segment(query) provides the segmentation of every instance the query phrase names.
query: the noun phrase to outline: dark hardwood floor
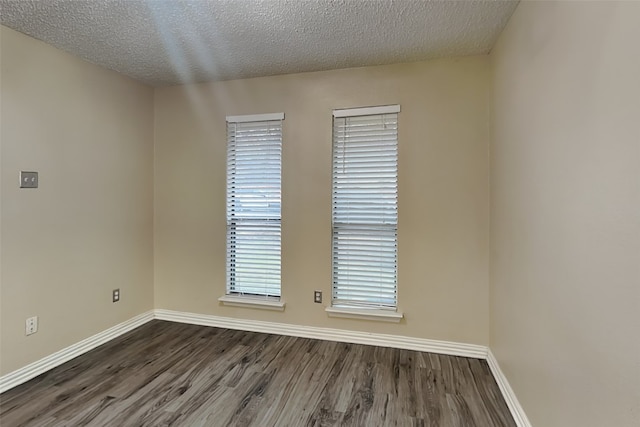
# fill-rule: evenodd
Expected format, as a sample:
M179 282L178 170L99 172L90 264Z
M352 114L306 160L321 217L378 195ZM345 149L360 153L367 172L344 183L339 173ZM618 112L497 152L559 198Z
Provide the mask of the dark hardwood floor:
M25 426L315 426L516 426L485 361L404 350L323 341L157 321L153 321L141 327L0 395L0 423L2 427Z

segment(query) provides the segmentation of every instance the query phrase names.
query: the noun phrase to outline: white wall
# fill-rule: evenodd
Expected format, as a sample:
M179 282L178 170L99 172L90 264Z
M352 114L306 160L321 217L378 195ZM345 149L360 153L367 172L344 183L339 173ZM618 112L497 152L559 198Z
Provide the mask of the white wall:
M166 88L154 90L7 29L1 29L1 170L0 374L6 373L153 307L244 318L489 344L535 426L634 426L640 416L640 157L640 44L640 3L606 3L522 2L489 58L483 56ZM399 325L327 318L322 306L311 303L314 288L330 293L330 191L331 109L335 108L400 103L400 174L399 303L407 318ZM284 314L219 306L216 298L224 293L224 115L285 111L283 188L283 295L288 304ZM39 190L18 190L17 177L21 169L39 170L42 182ZM24 337L25 317L40 315L40 333ZM114 287L122 288L123 301L112 305L109 294ZM490 195L487 127L491 97Z
M521 2L491 54L493 85L491 162L491 347L532 423L539 427L640 426L640 2Z
M1 26L0 115L2 205L1 209L0 340L0 375L10 372L152 308L153 304L153 201L153 89L113 72L85 62L50 46ZM20 170L39 171L40 185L38 189L18 189ZM39 316L39 332L25 337L25 318ZM110 301L113 288L121 288L122 300L115 305Z
M156 89L155 109L155 308L304 325L383 333L487 345L489 337L488 250L488 178L489 64L487 56L430 61L426 62L288 75ZM331 301L331 181L332 109L400 103L399 124L399 214L398 305L406 318L399 324L328 318L323 308ZM225 294L225 263L226 115L284 112L283 132L282 237L282 295L287 304L283 313L221 306L216 299ZM325 304L314 304L312 297L315 289L324 291Z

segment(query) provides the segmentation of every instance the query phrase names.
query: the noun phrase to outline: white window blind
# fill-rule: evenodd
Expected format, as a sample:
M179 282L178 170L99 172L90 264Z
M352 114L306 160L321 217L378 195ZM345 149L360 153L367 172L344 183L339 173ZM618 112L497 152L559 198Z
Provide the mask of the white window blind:
M333 282L332 305L339 307L397 309L397 137L399 105L383 107L361 108L351 110L335 110L333 122L333 198L332 208L333 254Z
M281 164L282 124L283 114L270 114L266 115L242 116L227 117L227 294L272 298L280 298L281 288Z

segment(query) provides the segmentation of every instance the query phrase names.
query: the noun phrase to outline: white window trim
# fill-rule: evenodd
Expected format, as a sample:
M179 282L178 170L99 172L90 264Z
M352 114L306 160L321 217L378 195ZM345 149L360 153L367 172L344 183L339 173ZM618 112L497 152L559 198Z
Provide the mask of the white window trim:
M231 306L262 309L280 311L284 311L285 303L282 299L282 295L275 297L269 297L262 295L247 295L235 294L226 294L218 298L219 302L226 306ZM236 115L226 116L226 123L234 123L257 122L284 120L285 116L284 112L278 113L271 113L247 115Z
M268 299L264 297L257 297L233 295L224 295L217 300L226 306L232 306L239 307L260 309L280 311L284 311L285 307L285 301L274 299Z
M379 309L365 309L345 308L329 306L324 309L329 317L344 318L364 320L379 321L398 323L403 319L404 314L401 312Z
M265 121L284 120L284 113L283 112L279 113L258 114L252 115L241 115L227 116L225 121L232 123L237 123L259 121Z
M370 115L396 113L400 113L400 105L387 105L385 106L380 106L368 107L345 109L339 109L333 110L333 117L348 117Z
M338 317L398 322L404 317L403 313L397 311L397 297L395 307L387 307L389 308L371 306L362 309L346 305L342 305L334 306L334 293L332 290L332 305L326 308L327 315L330 317ZM396 105L375 106L333 110L334 123L336 118L343 118L369 116L377 115L383 116L386 114L398 114L401 110L400 105ZM397 237L397 221L396 223L396 239ZM335 134L333 137L335 145ZM396 293L397 291L397 281L396 283ZM396 148L398 143L396 139ZM332 221L332 229L333 227L333 219Z

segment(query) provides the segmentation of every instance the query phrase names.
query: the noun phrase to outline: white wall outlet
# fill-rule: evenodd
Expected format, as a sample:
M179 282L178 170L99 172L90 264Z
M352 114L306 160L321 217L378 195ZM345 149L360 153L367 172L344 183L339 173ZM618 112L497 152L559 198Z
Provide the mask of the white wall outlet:
M120 299L120 290L118 289L114 289L112 292L112 302L114 303L119 301Z
M315 291L314 292L314 303L322 303L322 291L317 290Z
M35 316L26 319L26 326L25 333L27 336L35 333L38 331L38 318L39 317Z

